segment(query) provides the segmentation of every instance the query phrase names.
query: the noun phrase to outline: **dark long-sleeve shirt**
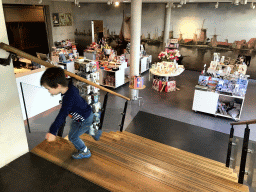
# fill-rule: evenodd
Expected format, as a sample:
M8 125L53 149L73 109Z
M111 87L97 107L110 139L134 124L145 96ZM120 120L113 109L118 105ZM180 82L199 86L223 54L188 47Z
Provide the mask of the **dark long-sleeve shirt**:
M79 95L79 91L71 82L68 86L68 88L67 92L63 95L62 102L62 106L55 120L52 124L49 131L51 134L56 135L57 132L60 127L65 121L67 116L70 116L73 120L78 121L83 121L89 117L91 113L92 110L90 105L88 105L86 101Z

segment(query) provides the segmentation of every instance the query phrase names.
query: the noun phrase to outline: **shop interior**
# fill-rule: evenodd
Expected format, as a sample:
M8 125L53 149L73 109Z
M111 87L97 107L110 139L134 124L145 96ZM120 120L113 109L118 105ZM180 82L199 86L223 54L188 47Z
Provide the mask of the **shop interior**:
M166 2L152 3L147 2L142 4L142 29L139 50L139 74L132 77L131 38L131 20L130 16L131 2L121 2L119 6L115 6L115 1L96 3L77 1L47 1L42 3L30 4L3 3L3 10L8 37L9 45L36 57L75 74L83 78L127 97L131 97L131 90L138 90L138 95L133 96L127 107L126 115L123 127L125 131L225 164L226 160L231 123L255 119L255 100L256 88L254 61L255 47L251 51L249 40L244 49L233 48L234 42L229 48L213 47L214 38L206 40L210 35L203 37L205 19L199 29L195 44L187 38L185 33L183 39L181 32L176 32L170 24L166 44L164 32L166 16L165 10L160 14L161 21L154 25L162 25L163 30L162 35L159 28L154 26L147 20L154 20L150 16L155 5L157 11L171 8L174 19L178 18L177 10L188 5L195 9L194 4L200 9L204 7L218 11L222 3L218 1L209 2L181 3L175 1L175 4ZM61 106L59 104L60 96L52 97L40 86L39 80L45 69L44 66L25 58L18 56L13 60L13 65L27 139L30 152L45 140L45 135L58 113ZM97 130L100 119L97 115L102 109L106 92L67 76L79 90L80 94L92 108L96 118L94 124ZM118 132L125 102L122 98L109 94L104 121L102 128L107 133ZM72 178L82 183L83 189L96 189L100 191L107 191L105 186L101 187L90 180L68 174L62 181L55 179L58 183ZM20 160L26 162L28 158L32 161L37 161L61 174L57 166L30 154ZM238 125L233 135L241 142L244 137L244 125ZM256 132L252 123L250 133L250 146L256 142ZM67 118L63 133L63 139L68 136L71 120ZM248 3L241 0L238 4L252 10L254 5L253 1ZM39 174L35 174L36 187L40 186ZM250 191L254 191L256 187L248 184L244 181L245 185L249 186ZM250 167L254 164L251 160L246 166ZM55 190L65 186L62 182ZM90 9L91 13L86 16L85 11ZM11 174L10 166L5 169ZM74 189L79 190L75 185L70 183ZM25 170L17 168L18 173ZM42 100L48 101L42 106ZM45 191L46 187L36 191ZM18 162L14 162L13 167L17 166ZM236 9L234 0L232 8ZM204 37L205 42L199 40ZM22 178L29 178L28 174ZM45 176L45 181L50 182ZM28 183L28 189L32 189ZM107 13L109 18L105 19ZM98 10L97 14L93 13Z

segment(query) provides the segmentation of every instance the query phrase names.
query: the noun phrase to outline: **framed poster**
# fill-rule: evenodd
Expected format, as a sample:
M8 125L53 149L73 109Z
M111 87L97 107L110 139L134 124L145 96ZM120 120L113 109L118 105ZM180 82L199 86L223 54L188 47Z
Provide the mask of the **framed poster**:
M60 25L59 22L59 13L54 13L52 14L53 18L53 26L56 27Z
M60 26L72 26L72 18L71 13L60 13L59 16L59 20Z

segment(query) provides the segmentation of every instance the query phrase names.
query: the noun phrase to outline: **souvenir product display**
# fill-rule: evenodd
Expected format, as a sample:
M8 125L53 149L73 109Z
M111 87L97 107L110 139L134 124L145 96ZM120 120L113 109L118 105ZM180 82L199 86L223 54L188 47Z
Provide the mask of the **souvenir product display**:
M101 107L101 103L99 101L99 88L87 84L74 79L73 81L74 87L75 85L78 89L80 94L91 107L94 114L93 123L91 126L89 131L91 135L94 135L95 131L98 130L100 122ZM79 70L76 75L78 75L85 78L90 81L99 85L99 72L96 72L96 62L86 62L80 63L79 61ZM89 70L85 69L89 67Z
M137 89L142 89L144 85L144 77L138 76L134 76L130 81L130 87Z
M242 109L243 104L248 84L248 75L246 75L246 71L247 67L245 64L239 64L235 63L231 64L230 59L226 60L224 56L220 57L220 53L214 53L214 61L211 61L210 66L206 73L202 73L199 77L198 84L195 88L195 92L193 106L193 110L200 111L222 116L239 120L241 115ZM210 106L207 108L201 108L205 104Z

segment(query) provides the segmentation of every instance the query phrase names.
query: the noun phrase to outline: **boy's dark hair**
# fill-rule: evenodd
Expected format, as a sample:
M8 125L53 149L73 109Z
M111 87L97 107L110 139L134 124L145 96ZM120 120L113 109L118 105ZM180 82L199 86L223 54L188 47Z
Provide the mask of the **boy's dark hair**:
M50 67L52 68L47 68L43 75L42 76L40 82L41 86L46 85L52 88L57 88L59 83L61 85L64 87L68 87L68 81L65 76L64 70L62 68L58 67Z

